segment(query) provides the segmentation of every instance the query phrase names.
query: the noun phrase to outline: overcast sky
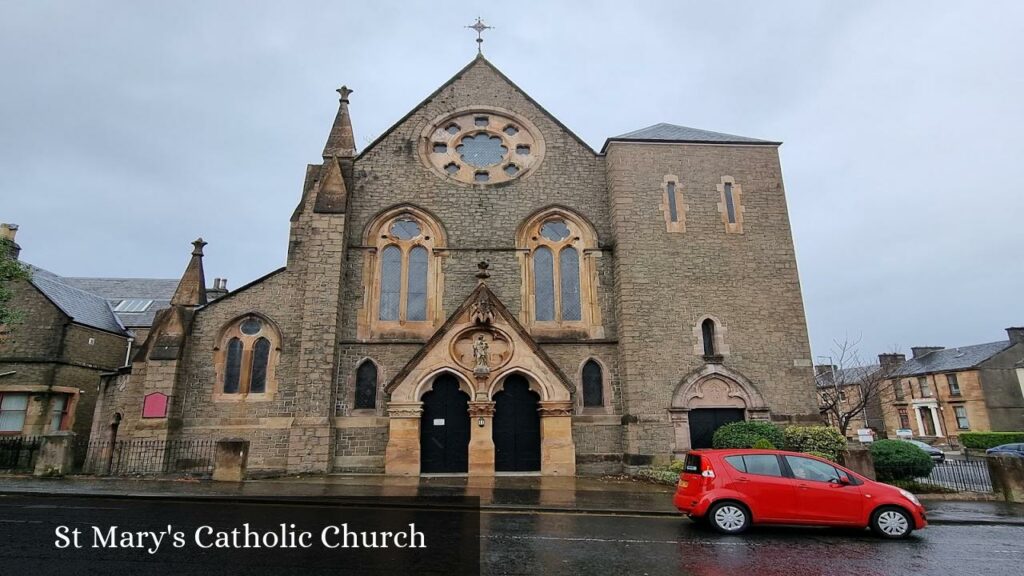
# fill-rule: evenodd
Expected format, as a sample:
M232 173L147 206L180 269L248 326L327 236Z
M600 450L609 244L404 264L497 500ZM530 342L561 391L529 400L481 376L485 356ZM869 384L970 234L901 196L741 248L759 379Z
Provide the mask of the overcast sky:
M410 1L339 2L0 1L0 221L18 223L24 260L66 276L178 277L187 262L190 241L201 234L207 241L207 278L226 277L235 288L284 264L289 216L298 201L306 163L317 162L337 107L337 86L353 86L352 109L357 142L362 148L474 57L474 33L463 28L480 15L496 29L486 34L485 53L494 64L596 149L607 137L662 122L783 141L782 162L814 355L829 355L833 339L859 339L862 357L916 345L963 345L1004 339L1003 327L1024 324L1023 197L1020 173L1024 151L1024 2L976 2L698 2Z

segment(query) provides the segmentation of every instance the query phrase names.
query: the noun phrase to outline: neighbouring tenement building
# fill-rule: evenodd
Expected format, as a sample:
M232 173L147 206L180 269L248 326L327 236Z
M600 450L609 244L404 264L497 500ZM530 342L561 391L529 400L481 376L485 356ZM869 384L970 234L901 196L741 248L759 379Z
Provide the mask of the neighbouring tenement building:
M879 360L895 376L883 390L882 402L887 433L894 437L897 429L911 429L914 436L956 438L962 431L1024 431L1024 327L1006 328L1008 340L953 348L931 347L912 347L912 358L908 360L901 354L879 354Z
M199 240L169 308L159 313L129 372L105 381L94 429L96 438L205 439L240 437L251 441L249 468L298 472L355 471L410 475L437 472L535 471L552 475L613 471L708 445L715 427L732 420L819 421L804 313L776 143L663 124L608 139L600 152L591 148L480 55L363 150L356 152L349 110L349 90L344 87L321 163L310 165L291 221L287 265L210 303L204 294L203 243Z

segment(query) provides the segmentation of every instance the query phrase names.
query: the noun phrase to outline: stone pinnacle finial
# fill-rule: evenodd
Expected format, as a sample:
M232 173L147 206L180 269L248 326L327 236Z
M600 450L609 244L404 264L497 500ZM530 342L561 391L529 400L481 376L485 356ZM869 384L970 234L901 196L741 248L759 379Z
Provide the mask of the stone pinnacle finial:
M349 103L349 95L355 91L348 88L347 86L343 85L339 89L335 90L340 94L340 102L345 103Z
M489 264L487 261L482 261L477 264L478 270L475 276L481 284L486 281L490 277L490 273L488 272Z
M194 247L192 254L194 256L203 256L203 249L208 243L203 240L201 236L191 243Z
M355 154L356 148L354 140L354 135L349 112L349 97L353 90L344 85L337 90L340 96L340 101L338 111L323 152L323 158L352 158Z

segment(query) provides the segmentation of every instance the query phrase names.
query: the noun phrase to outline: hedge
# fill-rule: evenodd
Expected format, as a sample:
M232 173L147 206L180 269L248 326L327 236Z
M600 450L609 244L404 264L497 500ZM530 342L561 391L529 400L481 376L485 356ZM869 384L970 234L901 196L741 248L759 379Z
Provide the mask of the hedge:
M781 429L773 424L765 422L747 421L741 421L727 424L719 428L714 434L712 442L714 448L753 448L761 441L767 441L773 446L783 446L785 441L784 435Z
M877 440L870 445L870 452L874 461L875 472L878 480L883 482L906 481L921 477L928 476L932 471L934 464L929 455L920 448L910 443L899 440Z
M784 432L785 440L785 450L813 453L832 461L838 461L840 454L847 446L846 438L834 428L827 426L791 426L786 428Z
M976 449L986 449L1004 444L1013 443L1024 443L1024 432L964 432L959 435L960 441L965 448Z

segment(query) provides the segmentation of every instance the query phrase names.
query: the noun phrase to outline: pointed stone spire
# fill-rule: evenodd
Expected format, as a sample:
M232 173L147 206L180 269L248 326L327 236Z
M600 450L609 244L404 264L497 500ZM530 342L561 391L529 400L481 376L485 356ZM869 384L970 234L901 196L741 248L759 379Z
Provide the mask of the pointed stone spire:
M192 243L194 247L191 258L171 300L171 306L177 306L195 307L207 304L205 278L203 264L203 248L207 243L200 237Z
M337 91L340 95L339 109L323 152L323 158L335 157L344 158L352 158L355 154L355 148L354 135L348 108L349 102L349 96L353 91L346 86L342 86Z

